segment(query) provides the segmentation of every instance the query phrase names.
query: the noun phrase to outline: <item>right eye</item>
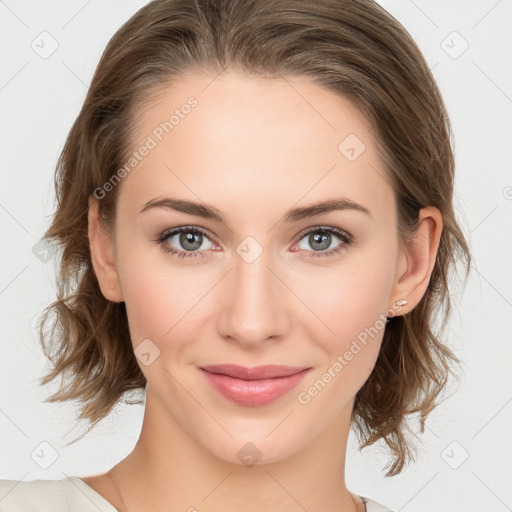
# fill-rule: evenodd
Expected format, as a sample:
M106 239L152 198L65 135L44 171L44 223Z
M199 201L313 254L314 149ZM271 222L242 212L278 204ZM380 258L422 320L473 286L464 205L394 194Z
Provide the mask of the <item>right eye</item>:
M215 246L209 239L206 231L196 226L185 226L164 231L159 237L156 242L162 245L162 249L174 256L183 258L190 257L200 257L205 256L205 251ZM203 250L199 250L204 244L207 240L211 245L203 248Z

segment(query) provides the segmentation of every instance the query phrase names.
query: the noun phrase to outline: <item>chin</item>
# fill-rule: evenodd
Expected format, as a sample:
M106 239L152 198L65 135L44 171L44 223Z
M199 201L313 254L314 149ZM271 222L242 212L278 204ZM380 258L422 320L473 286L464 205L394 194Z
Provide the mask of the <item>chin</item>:
M271 431L280 423L277 421L271 428L261 432L261 435L247 434L248 428L240 429L240 434L236 435L231 429L230 431L235 437L230 439L227 435L213 443L211 436L208 436L207 444L203 445L212 455L228 463L246 467L249 468L258 465L271 464L280 462L285 460L298 451L300 447L296 440L284 429L279 433ZM269 435L268 436L268 432L273 432Z

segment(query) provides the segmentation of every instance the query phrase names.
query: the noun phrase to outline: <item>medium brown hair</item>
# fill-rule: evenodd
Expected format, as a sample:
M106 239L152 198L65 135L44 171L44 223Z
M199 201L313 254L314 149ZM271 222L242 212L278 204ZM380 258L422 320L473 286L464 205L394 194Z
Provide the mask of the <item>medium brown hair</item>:
M271 78L286 76L304 77L350 100L370 120L378 147L397 200L397 231L402 244L417 228L419 210L432 204L442 213L443 227L437 257L426 292L413 311L389 319L375 368L356 396L352 418L362 448L383 439L393 456L386 477L399 473L414 454L407 423L408 416L418 412L423 433L425 419L436 405L458 359L440 338L451 311L448 278L458 259L464 260L467 280L471 263L471 256L453 210L454 160L451 144L451 127L443 99L424 57L404 27L373 0L156 0L143 7L117 31L108 44L97 67L81 111L71 129L57 165L55 180L57 208L45 237L60 245L57 301L46 308L39 324L42 349L54 366L40 382L44 385L59 376L68 378L47 401L77 400L81 404L80 419L87 420L93 428L121 400L127 401L128 393L145 387L146 380L136 361L129 334L125 304L109 302L102 294L91 263L88 235L88 197L114 175L124 163L137 122L136 110L161 86L194 71L212 73L212 77L229 68L243 71L249 75ZM117 186L100 200L100 214L106 225L114 226Z

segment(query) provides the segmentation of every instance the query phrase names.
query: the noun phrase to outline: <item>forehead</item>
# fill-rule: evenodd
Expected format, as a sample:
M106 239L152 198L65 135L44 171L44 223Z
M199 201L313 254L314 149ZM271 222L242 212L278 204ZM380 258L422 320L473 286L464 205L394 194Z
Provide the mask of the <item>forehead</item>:
M195 74L159 88L135 115L136 129L132 135L131 148L136 151L144 146L149 147L123 180L121 196L136 209L152 198L166 194L194 200L201 199L217 205L238 199L248 208L261 208L262 199L268 208L276 202L289 207L299 202L305 204L321 199L346 196L355 201L370 204L373 209L392 207L394 198L387 182L383 179L385 172L377 153L370 123L349 100L303 78L292 77L272 78L256 78L232 71L226 71L219 76Z

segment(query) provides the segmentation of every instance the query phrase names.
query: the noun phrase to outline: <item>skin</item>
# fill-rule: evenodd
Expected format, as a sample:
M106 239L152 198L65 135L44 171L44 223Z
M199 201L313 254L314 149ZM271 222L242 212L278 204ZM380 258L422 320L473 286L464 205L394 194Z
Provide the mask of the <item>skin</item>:
M383 327L308 404L299 403L297 394L311 387L365 328L381 325L376 321L400 298L409 302L395 314L404 314L414 308L426 291L443 228L440 211L430 206L421 210L419 229L403 249L398 244L394 193L386 181L368 121L348 100L302 78L257 79L229 70L219 76L195 74L164 88L140 113L132 147L137 149L168 114L194 96L199 104L120 182L115 232L108 232L98 220L98 200L90 196L89 235L93 266L105 298L126 304L133 347L148 338L161 352L148 366L137 360L148 382L142 434L132 452L107 473L82 479L120 510L173 510L228 511L296 510L351 512L365 510L362 501L347 489L344 480L346 450L354 397L372 371L380 349ZM238 406L215 392L195 365L235 363L247 366L279 364L313 368L296 388L265 407ZM153 241L166 229L193 225L211 232L200 247L204 257L176 258ZM207 203L223 212L225 223L159 207L139 213L148 200L165 196ZM282 220L286 210L342 196L368 208L371 215L355 210L339 210L288 223ZM354 239L350 245L333 235L328 249L342 246L342 251L323 257L313 255L328 251L300 233L307 228L331 226L350 232ZM350 161L338 150L339 143L353 133L367 146L357 159ZM264 252L250 264L235 251L247 236L253 236ZM257 464L247 468L236 455L248 441L262 454ZM166 239L176 250L187 251L177 236Z

